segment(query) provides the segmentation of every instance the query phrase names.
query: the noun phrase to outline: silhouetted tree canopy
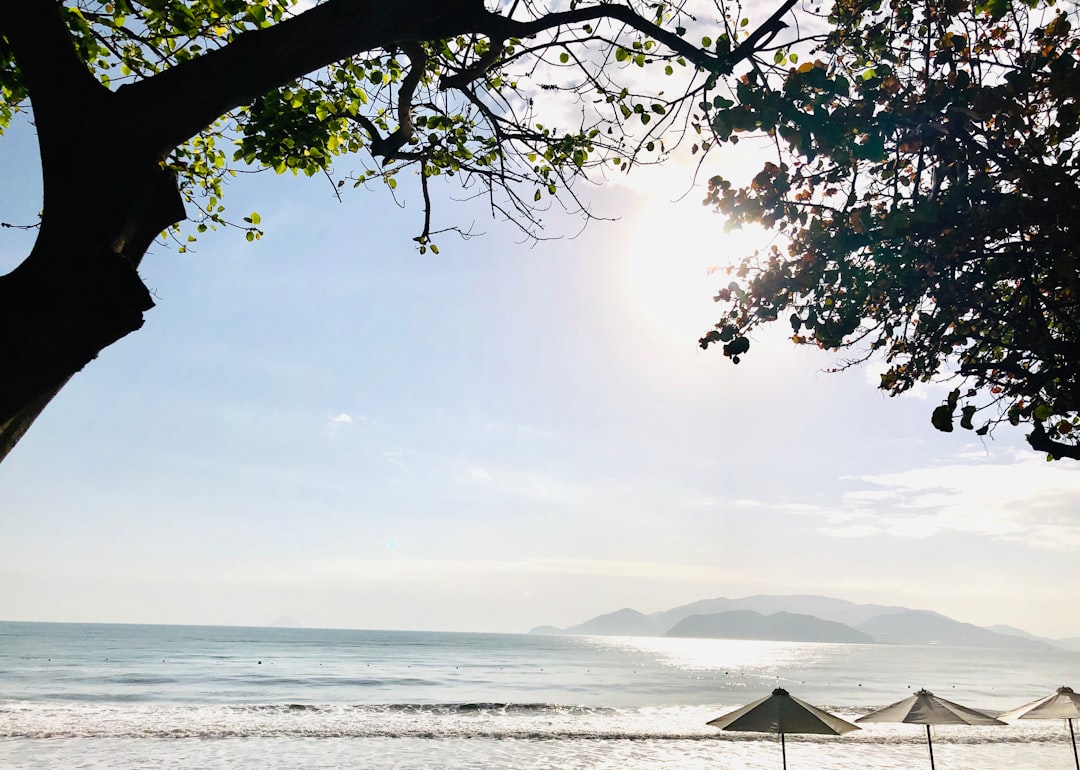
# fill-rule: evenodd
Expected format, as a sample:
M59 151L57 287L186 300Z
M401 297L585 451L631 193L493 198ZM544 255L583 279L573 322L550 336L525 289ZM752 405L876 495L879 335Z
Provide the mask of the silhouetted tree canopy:
M234 225L256 240L261 234L257 213L228 217L222 201L227 179L239 169L263 168L329 176L335 188L415 184L424 202L415 237L421 250L435 249L433 225L430 180L452 176L529 235L536 236L540 213L555 199L583 214L571 182L592 170L601 177L640 162L658 162L683 133L691 113L739 65L755 60L797 2L777 0L746 15L740 5L636 0L325 0L294 5L290 0L5 0L0 5L0 132L22 111L31 114L41 148L44 200L35 246L24 262L0 279L0 459L4 458L55 393L106 346L141 327L153 300L136 272L149 246L166 231L183 244L207 229ZM366 159L341 173L333 161L348 154ZM194 227L180 232L176 225L190 216Z
M752 67L737 82L735 99L706 104L708 127L724 143L763 133L774 142L773 158L746 184L718 175L711 180L707 201L733 224L759 223L783 234L776 245L743 261L717 296L722 320L699 341L704 348L717 343L734 362L747 354L754 329L776 321L791 325L793 342L848 353L841 367L879 357L886 364L880 387L896 396L922 382L950 381L954 388L931 415L934 427L951 432L955 424L983 435L1002 422L1027 426L1030 446L1053 457L1080 459L1080 161L1077 150L1080 121L1080 13L1076 3L1047 0L929 0L922 2L841 0L827 10L828 31L777 52L773 61Z

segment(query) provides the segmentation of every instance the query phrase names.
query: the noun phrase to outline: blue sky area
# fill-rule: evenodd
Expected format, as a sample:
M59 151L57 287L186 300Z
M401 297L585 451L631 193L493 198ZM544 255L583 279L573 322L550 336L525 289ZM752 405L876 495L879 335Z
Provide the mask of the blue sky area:
M325 180L250 175L232 185L225 201L236 215L259 210L267 236L252 245L233 232L205 236L188 255L157 245L141 269L158 302L142 330L108 349L61 393L0 470L0 619L265 625L282 620L312 626L521 632L537 624L567 625L626 605L648 612L707 597L771 593L812 593L931 609L978 624L1007 623L1050 636L1080 636L1074 589L1080 576L1080 465L1046 462L1026 449L1019 431L1002 430L985 443L966 431L943 435L930 428L929 413L946 391L938 385L897 400L878 393L867 368L825 375L835 357L786 344L783 329L760 339L739 367L695 344L714 316L712 296L721 279L707 272L769 242L765 235L725 234L720 217L700 207L701 189L674 203L689 188L690 167L676 163L665 169L645 169L585 193L597 212L619 220L593 223L581 235L529 245L480 207L439 191L435 202L441 224L474 222L482 238L440 237L441 254L419 255L411 240L421 224L418 196L402 179L404 209L383 192L354 191L338 203ZM32 131L24 124L0 141L0 221L33 222L41 196ZM30 247L27 233L0 230L0 271L11 269ZM553 210L546 218L554 235L577 233L578 222Z

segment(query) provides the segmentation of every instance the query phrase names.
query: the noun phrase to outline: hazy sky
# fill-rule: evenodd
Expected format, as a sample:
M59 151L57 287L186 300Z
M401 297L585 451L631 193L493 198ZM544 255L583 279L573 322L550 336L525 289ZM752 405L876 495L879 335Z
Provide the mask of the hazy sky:
M970 433L938 434L928 420L946 388L932 386L911 397L890 400L874 389L872 370L825 374L835 357L792 348L778 327L773 339L759 338L739 367L695 344L715 315L711 298L721 279L706 272L768 242L766 235L725 235L720 218L700 207L701 189L674 203L689 187L690 170L678 165L587 191L597 212L620 220L593 223L580 236L528 245L477 207L437 196L439 221L473 223L483 238L440 237L441 254L418 255L411 240L421 224L417 196L402 179L404 210L383 193L357 191L338 204L325 181L259 176L236 182L225 199L236 216L258 209L268 234L256 245L231 232L204 237L193 254L158 245L141 270L158 303L143 329L108 349L62 392L0 469L0 619L265 625L283 620L309 626L519 631L541 624L567 625L628 605L647 613L703 598L761 593L811 593L930 609L977 624L1007 623L1050 636L1080 636L1074 591L1080 576L1080 464L1046 462L1025 448L1020 431L1002 430L985 443ZM32 134L25 126L0 140L0 221L33 222L41 195ZM12 268L29 248L29 235L0 229L0 272ZM553 210L546 218L555 234L576 233L577 223Z

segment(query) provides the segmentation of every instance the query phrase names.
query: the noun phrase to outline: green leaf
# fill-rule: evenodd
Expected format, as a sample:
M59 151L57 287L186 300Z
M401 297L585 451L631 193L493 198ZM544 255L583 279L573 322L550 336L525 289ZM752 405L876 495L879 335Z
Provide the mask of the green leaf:
M936 429L943 432L953 432L953 410L947 405L940 405L933 410L931 422Z

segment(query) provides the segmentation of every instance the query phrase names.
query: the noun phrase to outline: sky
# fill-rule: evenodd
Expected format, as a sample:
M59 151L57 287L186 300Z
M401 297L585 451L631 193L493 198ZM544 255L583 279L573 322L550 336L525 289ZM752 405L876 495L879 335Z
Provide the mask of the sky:
M887 398L874 387L874 367L827 373L837 356L791 346L782 327L757 336L740 366L695 343L716 319L712 296L724 280L708 270L770 243L768 233L724 231L722 218L702 207L690 165L677 160L584 191L595 212L614 220L581 225L555 209L544 216L553 239L531 244L451 188L436 191L436 217L443 223L472 224L479 237L442 236L439 254L418 254L411 239L422 225L417 196L402 179L402 208L388 194L359 190L337 202L325 180L255 175L232 183L225 199L233 213L259 211L267 235L251 245L235 232L204 236L189 254L157 244L140 269L157 302L143 329L109 348L62 391L0 468L0 619L521 632L540 624L567 626L626 606L650 613L708 597L798 593L933 610L980 626L1003 622L1048 637L1080 636L1074 589L1080 579L1080 465L1048 462L1025 447L1021 431L938 433L928 419L948 388L932 384L902 398ZM0 221L33 222L41 202L33 132L24 124L0 140ZM0 228L0 272L13 268L29 249L32 233Z

